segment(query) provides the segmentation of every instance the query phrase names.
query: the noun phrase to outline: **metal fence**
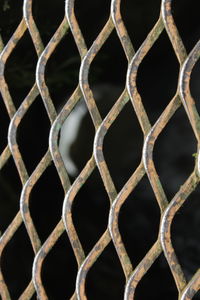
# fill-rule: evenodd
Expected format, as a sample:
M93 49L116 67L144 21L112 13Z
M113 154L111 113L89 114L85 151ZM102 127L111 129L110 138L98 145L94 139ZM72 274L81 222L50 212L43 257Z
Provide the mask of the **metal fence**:
M200 56L200 42L197 43L189 54L186 53L184 44L178 32L171 9L171 0L162 0L159 18L137 51L135 53L120 11L121 0L112 0L110 6L110 14L105 24L88 50L75 15L74 0L66 0L64 19L48 43L44 46L32 14L32 0L23 0L23 16L17 28L6 44L0 39L1 54L0 59L0 90L7 113L10 119L8 133L8 143L1 153L1 169L4 170L10 160L14 160L22 186L18 185L21 190L19 202L20 209L2 235L0 245L1 261L2 263L4 253L12 241L16 239L20 227L24 225L34 253L31 259L32 279L17 299L34 299L37 294L38 299L49 299L48 293L45 288L42 277L42 270L45 259L54 251L54 247L61 238L63 233L67 233L78 267L74 284L75 290L70 299L87 299L86 287L88 274L110 243L114 245L125 277L124 300L133 299L138 285L150 268L163 253L171 270L180 300L192 299L200 289L200 273L198 268L189 281L185 276L183 269L179 263L172 243L171 228L175 215L198 185L200 179L199 170L199 151L200 135L199 124L200 120L195 101L190 94L190 85L191 73ZM163 132L173 116L182 105L196 139L197 151L195 158L194 170L178 189L174 197L168 201L155 166L153 156L154 146L159 135ZM138 91L136 82L139 68L145 57L164 31L168 36L179 64L179 72L176 92L153 126L151 125L140 95ZM160 211L160 220L157 230L158 236L145 255L136 266L132 263L119 228L119 216L123 205L129 196L140 182L146 173L153 191L155 200ZM140 126L144 141L143 149L140 162L120 191L117 191L104 156L103 146L105 137L111 126L120 116L128 101L132 104ZM97 55L110 36L112 32L116 33L127 59L127 73L123 91L110 110L103 119L100 113L89 82L90 66ZM98 169L110 203L107 227L98 240L86 253L77 233L76 226L73 220L73 207L76 201L76 197L82 188L92 176L94 169ZM59 136L62 125L79 102L83 96L92 120L95 131L92 155L74 181L71 183L59 150ZM64 105L58 114L57 113L47 85L45 79L46 66L48 62L63 38L69 31L73 35L74 43L78 49L80 58L79 81L71 96L67 98ZM30 210L30 199L33 190L52 163L55 165L65 195L63 201L60 220L48 236L41 240ZM18 142L18 133L20 125L27 113L33 105L39 94L41 98L51 124L49 134L49 147L44 155L32 172L28 172ZM17 109L11 95L12 86L6 82L5 73L7 62L26 32L29 35L35 48L38 58L35 72L36 78L35 82ZM1 264L0 279L0 292L2 300L14 299L8 283L8 275L4 276L4 269ZM39 203L37 209L39 217L43 218ZM67 283L71 274L67 273L65 279ZM9 255L15 256L15 248Z

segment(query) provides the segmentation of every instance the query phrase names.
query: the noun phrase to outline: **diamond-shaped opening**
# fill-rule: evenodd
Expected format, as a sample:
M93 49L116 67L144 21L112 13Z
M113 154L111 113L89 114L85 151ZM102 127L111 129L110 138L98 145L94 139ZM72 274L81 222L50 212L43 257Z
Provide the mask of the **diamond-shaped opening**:
M102 92L102 97L97 97L96 102L103 119L106 114L119 97L124 88L126 79L126 73L128 65L126 57L121 44L115 30L114 30L105 42L95 57L90 67L89 74L89 81L91 89L98 94L98 89L101 96L101 91L105 85L107 88L107 92L104 96ZM112 50L115 49L115 52Z
M50 57L47 63L45 71L45 75L46 83L48 87L56 108L60 110L74 90L78 84L78 79L80 63L80 57L75 43L72 35L70 31L68 31L64 38L60 42Z
M33 188L30 199L30 209L34 224L42 241L44 241L53 230L54 228L60 220L62 212L62 207L64 196L62 186L55 167L51 164L42 175Z
M23 0L20 0L16 2L15 1L3 0L5 1L1 1L0 8L0 16L1 24L0 33L3 39L4 44L6 44L16 29L20 22L22 18L22 12L23 14L22 8L23 4ZM9 21L9 27L8 24L8 19Z
M88 273L86 281L86 292L88 300L93 299L97 300L106 299L114 299L116 300L123 299L123 295L124 289L125 279L122 268L119 261L117 254L114 247L111 242L104 250L97 260L91 268Z
M27 286L31 280L32 270L32 264L34 256L31 244L28 236L24 226L21 226L14 235L9 242L3 252L1 260L2 272L4 276L5 281L7 285L12 299L18 299Z
M87 254L92 248L104 232L106 230L108 218L110 203L98 171L97 169L96 169L81 188L74 200L73 211L73 218L75 227L77 230L77 232L84 250Z
M144 58L140 65L138 70L137 83L138 92L140 93L144 106L148 114L150 120L153 124L175 94L177 88L178 74L178 61L176 57L169 39L166 33L167 32L163 32Z
M31 106L23 118L21 122L17 133L19 146L20 151L26 167L30 174L35 168L46 152L48 148L48 141L50 126L50 124L47 113L45 109L41 98L39 96Z
M5 66L5 76L8 87L16 107L18 107L23 100L25 98L32 87L35 81L35 71L37 60L37 55L30 36L27 30L14 49L9 57Z
M197 0L193 0L195 1L172 1L172 10L175 21L181 36L181 37L188 52L189 53L199 39L200 32L200 28L198 20L199 15L198 14L198 9L199 1Z
M200 263L200 244L199 240L200 230L200 212L199 205L200 187L198 186L194 192L190 195L186 201L178 211L176 214L172 224L172 228L171 232L172 242L176 252L179 261L184 271L184 273L189 281L199 267Z
M43 43L44 41L45 46L49 41L59 26L63 19L64 15L64 1L60 0L56 2L57 3L49 1L48 4L44 1L36 0L33 3L33 16L36 24L39 30Z
M194 169L196 148L196 141L191 126L189 122L186 114L182 106L173 116L156 141L153 155L156 169L159 176L164 189L167 196L171 199Z
M178 293L171 272L163 254L162 255L158 257L151 267L139 283L137 288L136 289L135 298L133 298L137 300L142 299L153 299L158 300L163 299L161 300L177 299L178 295Z
M121 6L121 11L122 17L133 44L136 50L140 46L146 37L149 32L153 27L157 20L159 16L160 10L160 0L150 1L146 2L148 1L143 0L137 1L128 0L127 2L122 1Z
M88 47L90 47L92 43L102 29L106 22L107 22L109 15L110 7L110 3L106 1L96 0L95 2L93 1L86 1L82 2L81 0L76 0L75 3L75 14L76 16L85 40Z
M0 154L4 150L7 145L7 137L9 122L10 121L8 113L2 98L0 94L0 112L1 126L1 130L0 135L1 133L0 140Z
M142 154L142 150L143 136L137 119L132 106L131 101L125 105L125 106L106 134L104 142L104 155L109 169L112 177L117 189L120 190L135 170L139 164L141 159Z
M70 299L70 298L74 292L75 288L75 282L77 270L77 264L66 233L64 232L61 236L48 254L44 261L42 269L42 281L48 297L48 299L58 299L62 300L66 299Z
M119 220L119 228L121 235L123 241L128 254L134 266L138 264L148 251L155 242L157 238L159 230L159 225L160 213L158 205L146 175L139 183L130 195L126 200L120 211Z
M0 211L0 231L3 232L11 222L15 216L19 209L19 202L21 190L21 184L19 176L13 160L12 157L11 157L4 166L0 173L0 188L1 192Z

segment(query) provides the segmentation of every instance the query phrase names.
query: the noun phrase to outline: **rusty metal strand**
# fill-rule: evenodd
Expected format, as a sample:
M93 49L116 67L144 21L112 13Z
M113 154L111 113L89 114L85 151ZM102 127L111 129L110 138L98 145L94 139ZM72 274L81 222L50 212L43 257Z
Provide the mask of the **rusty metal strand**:
M94 100L92 92L89 87L88 80L88 74L90 65L95 56L112 31L114 26L110 17L106 24L84 58L81 65L80 70L80 85L87 105L94 124L96 131L102 121L102 120L97 107ZM78 272L76 286L76 292L79 299L86 299L85 292L85 283L86 275L91 266L96 260L110 241L111 239L108 229L107 229L100 239L96 244L84 261L81 266ZM105 168L107 172L108 183L105 187L109 196L109 197L112 202L117 194L106 164L105 163Z
M30 34L38 57L40 56L44 48L39 32L32 15L32 0L24 0L23 9L23 15L25 20Z
M58 147L58 135L62 125L74 107L80 99L82 95L79 85L78 85L72 96L70 98L65 105L59 115L56 119L53 124L50 132L49 143L53 159L62 183L64 187L65 193L66 193L70 186L69 178L67 183L65 183L66 173L65 167L62 160ZM67 19L65 17L64 21L68 20L67 21L67 25L66 30L70 26L76 42L81 58L86 54L87 50L84 40L74 14L74 1L66 1L65 7L65 11ZM66 26L66 25L62 23L62 26ZM60 27L63 30L61 26Z
M92 62L97 53L105 42L111 33L114 27L111 17L109 19L100 33L94 42L84 58L81 65L80 70L80 77L79 75L80 86L87 106L92 119L94 124L96 131L100 125L102 121L100 114L97 107L91 90L89 86L88 79L89 69ZM116 198L117 192L111 177L109 170L105 161L97 160L97 167L101 163L103 167L98 170L104 169L105 177L102 178L107 193L111 202Z
M102 121L100 114L97 107L94 99L93 94L89 86L88 79L88 77L90 65L100 49L107 39L111 33L114 27L114 25L110 16L109 19L100 33L83 59L80 67L79 80L80 86L87 106L93 122L96 130L97 130L100 125Z
M24 18L22 20L14 33L2 51L0 57L0 91L10 118L12 118L14 114L16 111L15 106L12 99L6 82L4 76L4 70L6 62L8 58L11 54L13 50L16 46L17 44L24 34L27 28Z
M17 213L17 214L10 225L8 227L1 237L0 240L0 263L1 263L2 253L4 250L6 246L22 223L22 218L20 212ZM1 268L1 264L0 265L0 292L2 300L9 300L11 299L10 296L6 283L5 283Z
M108 114L97 131L95 136L94 143L94 153L97 164L102 178L106 178L107 174L104 170L103 166L100 162L104 161L103 150L103 144L104 138L108 130L126 104L130 100L127 91L125 89ZM116 248L118 254L126 277L127 278L132 270L132 266L127 254L124 246L122 242L120 234L118 228L118 222L115 222L118 215L118 210L115 216L115 208L113 211L111 207L112 214L110 218L109 217L109 222L110 226L109 226L112 239ZM120 201L118 195L113 202ZM125 185L123 190L126 191L128 185ZM127 198L124 198L124 202L125 200ZM124 193L119 193L122 194Z
M56 118L56 111L52 101L49 94L48 88L45 83L44 75L45 69L46 64L50 56L66 33L69 27L65 17L39 58L36 70L36 78L37 84L41 94L46 109L51 123L53 123ZM33 280L36 291L38 296L42 299L48 299L44 288L41 279L41 270L42 264L46 256L55 244L59 237L64 231L64 225L61 219L53 231L49 236L44 246L39 250L38 254L33 263ZM57 165L60 169L58 173L60 177L61 181L63 187L65 192L67 191L70 185L69 179L62 160L61 158ZM50 152L48 155L48 163L47 160L47 156L43 163L41 160L41 165L46 167L46 164L49 163L53 159L49 157ZM57 238L54 237L57 235Z
M42 282L41 277L42 265L45 258L49 252L56 243L57 241L64 231L64 225L61 219L60 221L56 226L52 233L49 236L36 255L33 263L32 276L35 288L37 292L37 296L42 300L48 300L48 298Z
M151 129L151 126L149 120L142 103L141 98L137 90L136 81L137 74L138 68L144 57L153 45L158 38L161 33L163 29L163 24L161 16L156 24L148 35L146 39L140 48L136 53L131 62L129 66L129 69L127 73L127 85L128 91L130 96L137 116L144 134L144 138L147 136ZM167 199L159 179L158 175L154 171L155 181L155 186L156 192L154 190L157 201L159 206L161 210L165 207L167 203Z
M79 26L76 19L74 12L74 4L75 0L66 0L65 10L66 16L67 19L73 36L77 47L80 55L82 61L88 50L86 45L82 34Z
M182 65L184 62L187 56L186 50L183 43L178 31L178 30L175 24L174 19L172 15L171 6L172 0L162 0L161 7L161 9L163 20L165 27L165 28L170 39L176 55L178 59L180 65Z
M88 273L90 269L101 254L109 243L110 243L111 239L108 229L106 229L106 230L99 240L87 256L85 260L83 262L79 270L78 269L76 284L76 291L78 299L79 300L87 300L85 288L86 279L87 273Z
M69 99L56 119L51 128L49 142L50 140L50 147L53 159L59 174L60 171L61 173L58 157L60 154L58 147L58 135L61 127L63 123L74 107L80 99L80 98L82 94L79 85L71 97ZM66 229L74 251L76 254L76 248L78 247L74 247L75 243L74 244L74 239L76 239L78 244L81 244L80 243L76 233L74 230L72 235L72 232L67 230L67 226L70 226L74 228L73 223L71 218L71 220L70 225L66 225ZM69 194L71 190L73 190L76 185L76 183L74 183L70 188L69 185L65 191L65 194L68 191L63 204L63 220L65 225L65 216L69 217L70 213L68 212L67 214L67 208L65 212L65 207L67 200ZM81 245L80 245L81 249L81 253L79 256L79 252L75 255L77 259L78 264L80 264L80 260L82 263L82 258L84 254L82 254L83 251Z
M103 153L103 143L105 135L107 131L114 121L127 102L129 101L129 97L127 92L126 89L125 89L106 117L102 122L96 133L94 140L94 142L93 151L96 162L107 192L108 194L111 193L110 199L111 197L115 198L116 196L116 191L112 184L112 187L111 185L110 180L110 175L107 170L108 170L105 161ZM111 190L110 192L110 188L111 186ZM112 196L113 194L114 192L114 196Z
M20 152L19 149L17 142L17 131L18 127L22 120L24 116L27 112L29 108L32 104L38 95L38 90L36 84L35 84L23 102L20 106L11 120L9 127L8 134L8 144L10 148L13 157L21 180L24 185L29 177Z
M180 300L191 300L200 289L200 269L198 269L198 270L192 278L185 287L180 298Z
M117 32L118 36L120 40L126 56L128 61L129 63L135 53L134 49L129 36L126 28L123 21L120 10L121 0L112 0L111 3L111 16Z
M160 35L164 28L163 22L161 16L160 16L157 22L141 46L132 59L129 65L127 73L127 89L131 99L134 108L138 119L142 130L145 136L150 132L151 126L147 115L142 103L141 98L137 90L136 80L138 68L142 61L145 56L153 45Z
M84 253L73 224L72 217L72 206L75 196L81 187L90 175L96 166L95 161L93 156L88 162L83 170L77 178L67 194L64 201L63 208L63 220L75 254L78 264L79 269L85 257ZM66 1L66 12L74 38L82 59L83 67L86 61L84 58L89 59L91 64L92 58L90 61L90 55L82 52L82 46L84 45L83 51L87 50L80 30L75 18L74 13L74 1ZM96 40L96 44L100 43L99 44L99 49L106 39L105 36L105 29L104 29ZM96 107L91 90L90 95L92 98L93 104L96 110L96 114L94 118L94 123L97 115L101 123L101 118L97 108ZM94 43L88 52L88 53L92 53L93 49L95 48ZM109 23L103 28L108 29ZM80 86L82 81L80 80ZM93 56L94 59L94 53ZM81 79L81 73L80 76ZM81 274L81 268L80 271Z
M154 245L152 247L144 258L134 270L128 280L125 292L125 299L128 300L133 299L134 293L139 280L141 280L144 275L154 262L161 253L162 252L162 248L160 243L160 239L158 238ZM152 146L148 141L149 136L152 135L152 138L153 137L151 142L154 143L157 137L166 125L174 113L180 105L180 101L179 97L174 97L169 104L153 127L149 134L145 140L144 147L144 149L147 147L148 150L145 150L144 151L145 154L149 149L149 144L152 148ZM146 163L146 158L147 156L145 155L143 161L144 159L145 165ZM143 266L147 266L148 264L148 268L144 268ZM155 132L155 136L151 134ZM144 168L140 171L144 172ZM151 151L149 155L152 155ZM113 230L114 232L114 227Z
M1 53L0 58L0 89L6 108L11 120L14 115L16 111L14 104L12 99L6 82L4 76L4 72L6 61L21 38L26 30L26 24L24 20L22 20L14 33ZM22 222L22 218L20 213L18 213L0 239L0 258L7 244L13 236L21 224ZM10 299L10 295L2 274L1 263L0 266L0 293L3 300ZM18 169L19 174L22 184L27 180L28 176L22 158L13 157L16 163L17 162L23 167ZM12 149L10 148L10 149L12 153Z
M83 171L77 179L73 184L66 195L63 205L63 212L62 216L66 231L67 231L73 249L77 262L79 268L85 257L85 255L80 242L73 223L71 209L74 198L70 195L75 195L79 189L79 178L83 178L85 170L87 175L90 176L90 169L92 173L94 167L89 162L83 170ZM65 105L53 124L50 133L50 139L49 139L52 156L57 169L59 174L60 168L58 162L59 153L58 144L58 135L62 125L70 113L78 102L82 96L82 94L79 84L76 89ZM79 27L74 14L74 1L66 1L65 10L69 25L73 35L81 57L81 60L87 52L86 45ZM71 299L76 299L76 295L74 294ZM93 158L90 162L95 166ZM70 228L70 230L67 229Z
M97 130L94 142L94 150L93 150L98 167L103 180L105 185L110 182L109 180L105 180L107 173L103 163L104 162L103 147L103 143L105 135L107 131L119 114L125 105L129 101L129 97L126 88L121 95L102 123L98 130ZM126 279L128 278L132 270L132 265L127 253L124 245L122 241L120 233L118 227L118 215L119 211L114 209L112 211L113 204L110 211L109 224L109 231L123 268ZM119 0L115 0L111 2L111 15L114 25L123 48L129 63L134 54L134 50L131 41L129 37L125 26L121 17L120 7L121 1ZM113 203L120 203L126 199L122 197L116 197L117 200ZM128 185L125 185L124 191L128 190ZM123 192L119 194L123 196ZM123 198L121 202L120 200Z
M7 145L2 152L0 156L0 170L2 169L5 164L8 160L11 155L10 149L9 149L8 145ZM1 53L4 47L3 41L1 35L0 36L0 56L1 54ZM2 71L2 70L0 71L1 73ZM14 112L13 113L14 115Z
M157 173L154 165L153 158L153 151L155 142L161 132L165 126L166 126L170 119L179 107L180 107L181 103L179 96L176 94L162 114L157 121L150 131L146 138L144 142L143 153L143 159L145 168L151 184L155 194L158 198L158 202L160 203L161 212L163 212L165 209L167 205L166 197L162 188L160 185Z
M117 193L113 183L107 166L104 158L103 151L103 140L107 130L113 122L109 120L108 124L106 118L105 121L101 123L100 130L98 128L94 141L94 150L93 150L96 162L103 181L105 187L111 201L112 202L117 195ZM130 61L134 53L134 50L129 37L125 26L121 18L120 6L121 2L120 0L115 0L111 2L111 15L113 23L120 39L122 45L124 49L128 61ZM129 99L128 94L125 87L125 89L119 98L119 99L116 103L118 104L113 106L121 112L120 111L125 104L126 104ZM110 22L110 17L105 27L106 28ZM109 24L110 30L112 30L112 26ZM112 112L108 114L109 119ZM94 44L91 48L95 48ZM87 73L85 78L87 81ZM104 28L101 34L103 35ZM118 114L113 118L115 119ZM121 107L121 103L124 105ZM88 108L91 106L88 104ZM100 35L99 40L101 41ZM96 43L98 44L97 38ZM86 97L86 101L89 102L87 99ZM91 114L92 117L92 111ZM101 137L102 134L102 139Z
M180 105L180 100L177 94L174 98L170 103L167 108L163 113L154 126L149 132L145 140L143 151L143 156L145 168L159 205L162 213L167 205L167 200L165 194L159 181L159 178L156 172L153 161L152 156L153 149L155 141L158 135L165 126L171 117ZM131 70L132 82L132 91L129 85L129 93L133 92L133 100L135 100L135 106L136 114L140 113L139 114L140 119L142 115L141 111L137 110L137 102L141 103L140 97L138 94L136 84L136 78L138 66L144 56L150 48L155 41L159 36L163 29L162 19L161 15L157 23L146 39L136 55L134 56L133 60L137 61L133 65ZM145 271L141 274L140 268L136 268L136 270L131 277L127 286L125 294L126 299L130 299L133 297L135 290L135 277L139 275L140 279L147 272ZM157 240L158 245L160 250L158 251L159 255L161 252L159 240ZM150 260L152 265L152 262L157 258L157 255ZM148 118L146 115L146 124L148 124ZM141 118L140 123L143 126L143 121ZM146 132L144 127L143 129L144 135ZM135 72L135 76L133 78L133 72ZM148 40L152 41L148 44ZM127 83L130 84L130 81ZM137 60L137 56L139 57ZM173 20L173 18L170 19Z
M154 166L153 157L153 150L155 141L160 133L162 128L166 126L166 122L162 119L165 118L165 112L158 120L148 135L145 141L143 151L144 164L151 184L154 190L155 194L157 194L157 182L158 176ZM186 51L184 47L181 39L179 35L172 16L171 11L171 1L162 1L161 12L162 10L162 15L166 29L175 51L177 57L181 66L186 57ZM168 251L173 255L174 259L173 263L175 263L180 272L174 272L173 268L171 269L174 277L177 284L181 281L185 284L185 279L183 273L176 257L175 252L170 242L168 246ZM165 110L167 114L167 123L169 120L181 104L178 89L176 94L168 106L169 110ZM165 206L163 206L161 212L163 213ZM174 31L176 34L176 38L174 38ZM179 284L177 287L179 288Z
M78 86L74 93L67 102L63 109L54 122L51 129L50 134L50 147L53 159L65 191L66 192L70 185L69 179L66 183L66 170L65 172L62 162L60 167L61 159L57 144L58 140L58 134L63 123L76 104L79 100L82 94ZM51 249L56 241L55 237L58 231L54 230L52 234L51 234L46 242L45 247L45 251L43 251L43 246L37 258L34 263L34 269L33 276L35 284L38 293L42 298L40 299L45 299L46 295L45 291L42 285L41 276L41 269L42 263L45 257ZM60 229L60 233L64 231L64 227L62 222L60 222L56 228ZM61 29L64 34L63 25L67 26L65 25L66 21L65 18L58 30ZM73 4L73 1L66 1L66 7L71 8L70 4ZM80 52L84 55L82 48L80 46ZM75 17L71 16L73 21L76 21ZM70 23L71 27L73 23L69 17ZM75 299L75 296L73 294L72 299ZM77 260L79 263L79 256L78 255ZM76 22L76 28L77 30L78 25ZM46 56L49 55L47 51ZM74 250L74 248L72 242L72 246ZM84 43L82 41L82 46ZM57 160L59 156L59 161ZM79 40L80 43L80 37ZM44 72L43 75L44 77ZM72 225L73 227L73 222ZM53 243L52 241L53 238Z
M57 146L58 140L58 135L61 127L63 123L72 110L79 100L82 94L81 93L79 86L78 86L74 93L67 102L58 116L55 120L53 124L50 132L50 136L49 140L51 153L56 167L62 183L65 192L67 191L70 185L69 178L66 182L66 172ZM41 268L43 261L45 257L51 249L56 242L55 237L59 229L60 233L64 231L64 224L60 221L56 228L49 237L45 244L45 247L42 247L40 252L34 262L34 269L33 276L38 295L40 295L41 299L47 299L44 297L47 297L44 289L42 285L41 276ZM58 30L58 34L60 31L64 34L68 27L66 23L66 19L64 19L61 25ZM54 49L50 49L50 52L47 48L45 56L47 60L50 54ZM59 37L57 33L56 34L55 41L62 38L62 35ZM40 83L41 84L44 77L44 69L43 72ZM76 260L79 262L79 255ZM43 63L40 67L44 67ZM68 1L67 5L71 1ZM75 19L73 17L73 22ZM51 45L51 40L49 44ZM72 295L72 300L74 297ZM47 107L48 110L48 104Z
M125 300L133 300L134 298L135 291L138 285L138 284L142 278L146 273L157 258L161 253L162 252L162 248L160 242L160 240L157 240L155 243L147 253L145 256L138 265L130 276L125 288L124 299Z
M22 119L32 104L35 100L39 93L38 89L36 84L35 84L13 117L10 123L8 134L8 140L9 146L20 176L22 183L25 184L28 179L28 175L20 153L18 147L16 138L17 132L18 127ZM28 207L24 213L24 222L26 227L34 249L39 242L40 245L39 239L31 218L30 213ZM26 5L28 1L24 1L24 9L23 11L26 16L26 22L28 25L30 20L29 18L30 13L31 15L32 1L29 1L29 7ZM34 291L33 283L31 281L29 285L23 294L23 297L30 297L33 295ZM34 36L37 34L35 41L39 36L39 34L36 27L34 27L34 22L35 21L31 20L32 25L28 27L30 31L33 29L32 34ZM43 49L41 41L39 39L39 45L36 50L38 55L39 56Z
M132 265L129 257L124 246L121 235L119 231L118 224L118 219L120 211L121 208L127 198L140 181L143 177L145 173L145 170L142 162L140 164L136 170L125 185L124 186L121 191L116 198L111 207L109 215L109 229L111 237L117 252L124 272L127 281L129 279L133 270L133 266Z
M35 255L39 250L41 246L41 242L38 235L31 217L29 207L29 203L30 195L32 191L33 188L39 179L51 162L51 157L49 149L27 181L22 190L20 201L20 208L23 219L24 222L31 242ZM30 299L34 293L35 292L35 288L33 284L33 281L31 281L24 292L22 294L19 299L20 300L26 299Z
M199 40L188 56L181 70L179 82L180 93L183 104L191 124L196 138L198 142L199 145L200 143L200 135L199 130L200 118L196 107L195 102L190 92L190 80L192 71L195 64L198 60L200 56L200 42Z
M92 92L89 87L88 81L88 77L89 69L91 63L95 56L111 33L114 27L114 25L110 15L109 19L87 53L82 62L80 69L80 73L79 80L82 92L92 119L96 130L97 130L100 125L102 120L97 107L94 100ZM86 275L91 266L96 260L110 241L111 239L108 228L96 244L84 261L81 267L78 272L76 284L76 290L78 299L86 299L85 292L85 283ZM100 170L104 169L104 173L105 177L102 178L104 185L108 195L111 202L112 203L117 195L116 190L105 161L102 161L102 167L98 166ZM97 161L97 165L100 163Z
M24 188L26 187L29 182L27 173L21 157L21 155L18 149L17 143L16 141L17 129L23 117L26 113L38 94L38 90L36 85L34 85L32 89L20 107L15 114L10 123L8 137L11 151L18 169L19 169L19 174L26 174L26 178L25 176L20 179L23 180L24 184L23 188ZM23 206L23 202L22 202L20 203L23 209L21 209L21 213L30 239L34 250L36 254L38 246L38 243L40 246L40 242L35 228L31 218L30 213L28 206L27 204L26 206L26 210ZM24 292L23 295L27 297L31 297L34 293L34 289L32 281ZM22 196L23 194L23 189L22 190ZM22 165L23 167L25 169L22 169ZM39 164L38 167L39 169ZM21 221L22 223L22 218Z
M66 33L69 27L68 23L65 17L64 18L58 29L57 29L55 33L42 53L39 58L38 61L36 69L36 81L47 112L51 123L52 124L57 116L56 111L47 86L45 82L45 70L47 62L53 52L59 43ZM67 172L66 174L66 178L67 176Z
M0 156L0 171L4 166L6 162L7 162L10 157L11 154L9 146L7 145L3 151Z
M22 216L27 229L28 234L32 244L35 254L37 253L41 245L41 243L37 233L30 214L29 205L30 196L32 189L35 185L46 169L49 165L51 161L51 157L49 149L27 181L22 190L20 201L20 205L21 211Z
M59 132L64 122L67 118L70 113L81 98L82 94L79 85L77 88L64 106L52 125L49 136L49 146L53 160L59 175L65 193L67 192L70 186L70 182L69 177L67 181L66 179L66 169L59 150L58 145Z
M95 168L96 166L95 161L93 156L87 163L86 165L69 190L65 197L63 205L63 211L62 215L63 221L73 249L78 264L78 268L81 268L80 267L83 262L85 258L85 255L74 226L72 218L72 206L74 202L75 198L75 197L82 186L86 181L89 177Z
M1 53L4 47L3 41L1 35L0 36L0 53Z
M160 226L160 231L161 241L164 252L165 255L170 267L176 283L179 293L181 293L186 284L186 281L183 273L180 266L177 261L176 255L171 244L171 224L175 214L185 201L188 197L195 189L198 183L199 183L199 179L195 171L194 171L186 181L171 201L170 203L163 214Z

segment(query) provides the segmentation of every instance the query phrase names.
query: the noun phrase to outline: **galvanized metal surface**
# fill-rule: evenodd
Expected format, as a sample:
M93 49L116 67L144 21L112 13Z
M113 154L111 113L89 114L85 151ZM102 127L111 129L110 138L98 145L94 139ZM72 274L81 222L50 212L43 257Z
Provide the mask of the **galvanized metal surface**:
M192 70L200 56L200 43L199 41L188 56L177 29L171 10L171 0L162 0L160 17L136 53L134 51L120 12L120 0L111 0L110 15L105 25L88 50L74 12L74 0L67 0L65 7L65 17L46 47L42 43L39 32L32 16L32 0L24 0L23 13L23 18L13 35L5 46L1 42L0 71L0 91L10 119L10 123L8 135L8 144L1 154L1 168L3 168L12 155L22 184L20 203L20 210L0 239L0 253L2 253L23 222L35 254L33 265L32 279L22 294L19 299L30 299L36 292L38 299L48 299L41 277L41 271L44 260L65 230L72 246L78 267L76 283L76 289L70 299L87 299L85 287L88 272L109 243L113 243L120 260L126 280L124 291L124 299L133 299L138 283L163 251L170 268L181 300L192 298L200 288L200 273L198 269L192 278L188 283L178 261L171 239L171 226L174 216L197 186L200 179L200 156L199 145L200 141L199 120L199 115L195 105L195 101L190 94L190 80ZM190 122L197 141L197 157L195 161L194 170L169 203L156 170L153 158L153 151L156 140L177 110L182 104ZM180 75L177 79L177 92L152 127L136 85L138 69L142 61L163 31L167 32L180 66ZM147 174L160 210L160 226L157 239L145 256L137 266L133 266L128 255L119 230L118 221L120 210L125 201L141 180L145 174ZM118 117L128 101L131 101L143 133L144 145L140 164L118 194L105 160L103 150L104 138L112 124ZM114 30L116 32L127 59L127 79L122 93L103 120L97 107L88 79L91 63ZM72 207L79 190L92 174L95 168L98 168L110 202L110 208L108 225L105 231L86 257L74 225ZM71 184L58 147L59 134L61 126L83 95L95 129L94 147L92 156L74 182ZM58 116L45 81L45 71L46 65L52 54L62 39L68 31L71 31L81 59L79 78L79 83ZM30 213L29 205L30 195L35 185L52 161L56 167L65 195L63 203L62 217L56 227L42 245ZM27 170L18 146L17 135L19 124L40 93L51 124L49 135L49 148L44 156L31 175ZM7 60L27 30L35 47L38 58L35 83L18 109L16 110L4 76L4 71ZM2 300L11 299L1 268L0 273L0 292Z

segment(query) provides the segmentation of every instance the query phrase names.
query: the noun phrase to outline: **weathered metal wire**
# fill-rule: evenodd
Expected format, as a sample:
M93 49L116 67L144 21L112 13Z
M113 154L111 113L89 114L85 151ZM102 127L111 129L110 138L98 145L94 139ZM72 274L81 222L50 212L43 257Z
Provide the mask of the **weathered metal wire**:
M47 45L43 46L39 31L32 15L32 0L24 0L23 9L23 18L5 47L0 37L0 90L4 104L10 119L8 134L8 144L3 150L0 156L0 169L4 168L8 159L13 158L22 184L20 202L20 209L0 239L0 293L2 300L11 300L10 291L3 277L1 260L3 252L16 233L21 224L25 225L34 253L32 276L28 285L18 299L31 299L35 292L40 300L48 299L48 294L43 285L41 274L44 261L47 256L61 236L66 231L71 244L78 266L75 291L71 299L87 300L86 285L87 275L95 262L104 251L109 243L113 243L119 258L125 277L124 299L129 300L134 299L135 291L140 281L163 251L170 268L176 285L180 300L191 300L200 288L200 273L199 268L191 279L187 281L172 244L171 227L176 213L198 185L200 180L200 133L199 128L200 118L193 98L190 92L190 82L192 71L200 56L200 42L198 42L188 56L173 18L171 7L172 0L161 0L161 12L158 20L140 47L135 53L120 11L121 0L111 0L110 14L106 23L88 50L85 41L75 15L75 0L66 0L65 7L65 15L61 23ZM172 117L183 104L197 142L197 157L195 161L194 170L172 199L168 201L154 164L153 155L154 146L158 137L170 121ZM180 66L180 73L177 79L177 90L174 96L159 117L152 127L137 88L137 79L138 69L143 60L163 31L166 31ZM127 198L134 190L146 173L160 209L160 222L157 239L137 266L133 266L123 241L119 228L119 217L120 211ZM104 157L104 139L109 130L130 100L142 131L144 143L141 161L125 184L118 193ZM111 34L115 29L127 59L127 75L124 89L106 116L102 119L94 96L88 80L91 64ZM97 167L110 202L108 226L86 257L76 229L73 221L73 207L75 199L81 188L93 174ZM70 180L58 147L60 131L64 122L83 97L95 129L95 135L93 143L93 154L71 185ZM71 31L81 59L79 74L79 81L76 88L63 107L61 111L57 114L45 80L46 65L54 51L68 31ZM29 204L31 192L52 162L55 166L64 192L63 200L62 215L59 221L44 243L41 242L30 212ZM49 147L44 155L30 175L27 170L17 142L17 134L20 123L36 99L40 94L50 122L49 135ZM17 109L10 94L10 87L6 82L4 74L7 62L12 52L27 30L30 35L38 57L36 69L36 81Z
M11 119L15 116L16 110L12 99L9 90L8 86L5 80L4 73L5 65L7 60L15 47L23 35L26 30L26 24L23 18L18 27L13 35L7 44L2 51L0 57L0 89L2 97L10 118ZM21 224L22 222L22 217L19 211L14 219L7 229L5 233L1 236L0 251L1 256L6 246ZM12 153L14 159L17 167L22 184L24 184L28 178L28 175L23 161L20 154L19 157L15 156L17 150L17 146L15 143L14 148L11 142L9 148ZM3 277L2 271L0 268L0 291L2 300L6 299L10 299L10 294L6 284ZM5 159L9 159L8 150Z

